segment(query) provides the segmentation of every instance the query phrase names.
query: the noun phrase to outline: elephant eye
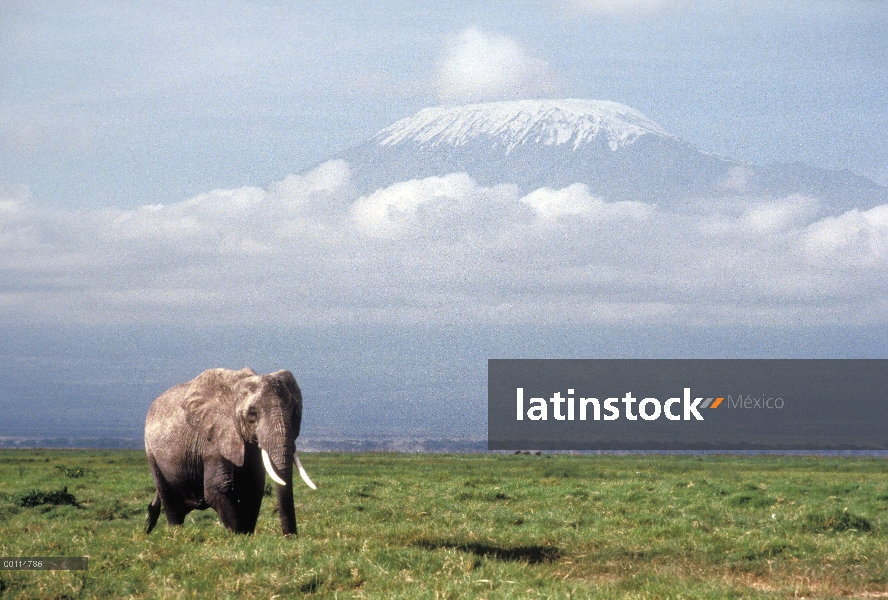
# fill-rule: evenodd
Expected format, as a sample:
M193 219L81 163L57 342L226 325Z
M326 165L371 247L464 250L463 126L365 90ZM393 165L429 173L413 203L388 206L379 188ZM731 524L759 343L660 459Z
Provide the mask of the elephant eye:
M258 411L253 407L252 407L248 409L247 414L247 418L248 422L255 423L258 419Z

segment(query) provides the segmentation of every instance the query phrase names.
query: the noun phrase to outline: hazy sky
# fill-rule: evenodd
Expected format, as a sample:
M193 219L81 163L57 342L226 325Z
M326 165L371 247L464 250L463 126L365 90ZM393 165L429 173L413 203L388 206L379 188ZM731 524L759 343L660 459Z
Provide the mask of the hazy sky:
M574 97L613 100L634 107L674 134L708 151L755 162L794 161L857 173L888 184L888 3L861 0L792 2L640 0L541 0L512 3L370 2L351 3L3 2L0 6L0 299L5 322L124 322L346 324L350 322L723 323L864 323L885 321L888 206L821 219L817 197L751 199L733 212L692 216L663 213L649 205L604 202L581 187L538 191L521 198L509 187L484 188L463 174L410 182L358 199L350 190L348 165L324 160L427 105L513 98ZM362 213L404 206L409 222L392 235L362 229Z
M818 167L845 168L888 184L888 4L873 0L783 2L747 1L687 2L680 0L541 0L518 2L185 2L0 2L0 179L6 186L26 185L37 204L56 207L130 207L179 201L211 189L267 185L313 165L423 107L434 104L505 97L578 97L618 101L640 110L668 130L706 150L756 162L801 161Z
M875 0L808 1L544 0L501 2L44 2L0 0L0 358L8 371L0 385L0 435L85 432L91 436L137 434L151 399L166 388L215 366L293 369L306 395L306 436L324 430L348 436L379 427L394 432L422 427L435 435L483 435L487 357L888 357L888 204L827 217L817 197L743 198L733 205L678 214L651 204L596 199L582 184L521 194L511 185L485 187L464 174L402 182L360 198L352 189L348 164L326 159L428 105L516 98L574 97L617 101L639 110L668 131L710 152L758 163L793 161L856 173L888 185L888 3Z

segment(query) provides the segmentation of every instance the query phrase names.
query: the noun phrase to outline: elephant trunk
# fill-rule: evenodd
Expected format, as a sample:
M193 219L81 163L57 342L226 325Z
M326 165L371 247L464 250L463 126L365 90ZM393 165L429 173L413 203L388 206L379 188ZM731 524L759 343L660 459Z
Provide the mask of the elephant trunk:
M283 535L295 535L297 531L294 502L292 477L293 467L293 455L282 448L276 448L269 454L263 449L262 451L266 469L271 477L276 483L275 488L282 531Z
M292 479L288 476L286 485L282 486L276 486L276 492L278 504L278 509L282 532L285 535L297 535L297 529L294 502Z

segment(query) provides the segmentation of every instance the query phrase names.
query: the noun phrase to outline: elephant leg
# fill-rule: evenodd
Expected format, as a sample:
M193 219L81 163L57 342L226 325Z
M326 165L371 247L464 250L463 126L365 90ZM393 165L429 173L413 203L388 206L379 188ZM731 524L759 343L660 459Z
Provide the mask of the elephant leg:
M146 533L150 533L157 521L162 506L166 515L168 524L172 526L182 525L186 516L190 510L185 503L184 498L168 485L153 456L149 456L149 462L157 491L154 499L148 508L148 517L146 525Z
M248 533L243 530L238 506L234 498L229 494L214 490L205 490L206 501L217 513L224 526L231 531L238 533Z
M191 510L183 505L171 506L173 505L168 505L166 501L163 501L163 505L167 519L167 523L171 526L180 526L184 523L184 519Z
M239 524L241 532L246 533L253 533L260 513L263 498L264 484L264 472L260 470L259 473L262 477L258 482L254 481L250 481L250 479L256 480L255 475L251 473L252 477L237 482L237 508L239 515Z
M231 531L238 533L249 533L253 532L245 529L245 523L236 490L236 484L233 470L230 465L224 464L219 458L205 463L204 480L204 496L206 503L216 511L224 526Z
M146 535L151 533L157 522L161 511L161 498L158 492L153 500L148 507L148 514L146 522L146 527L145 531Z
M248 448L245 452L245 461L244 468L236 470L234 479L240 519L240 525L243 532L253 533L260 513L264 490L265 480L265 473L259 453L251 452Z
M260 513L263 499L264 485L264 471L258 470L260 477L256 477L255 473L251 472L247 481L243 482L239 502L240 511L242 518L242 528L249 533L253 533Z
M256 525L261 507L261 496L257 501L251 498L245 498L240 501L238 506L241 517L240 522L241 532L252 534L255 530Z

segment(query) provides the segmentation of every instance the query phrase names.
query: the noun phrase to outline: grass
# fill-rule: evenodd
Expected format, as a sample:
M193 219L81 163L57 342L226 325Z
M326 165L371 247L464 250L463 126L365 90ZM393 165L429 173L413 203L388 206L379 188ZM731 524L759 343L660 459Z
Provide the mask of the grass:
M683 598L888 597L888 460L825 457L483 455L303 454L306 467L319 487L315 493L303 486L297 490L298 539L281 537L272 498L266 498L255 536L236 536L223 529L213 511L191 513L182 529L169 528L163 517L150 537L141 533L153 486L144 453L125 451L0 451L0 556L89 556L88 571L0 571L0 596L18 598L138 597L179 597L266 598L270 597L479 598Z

